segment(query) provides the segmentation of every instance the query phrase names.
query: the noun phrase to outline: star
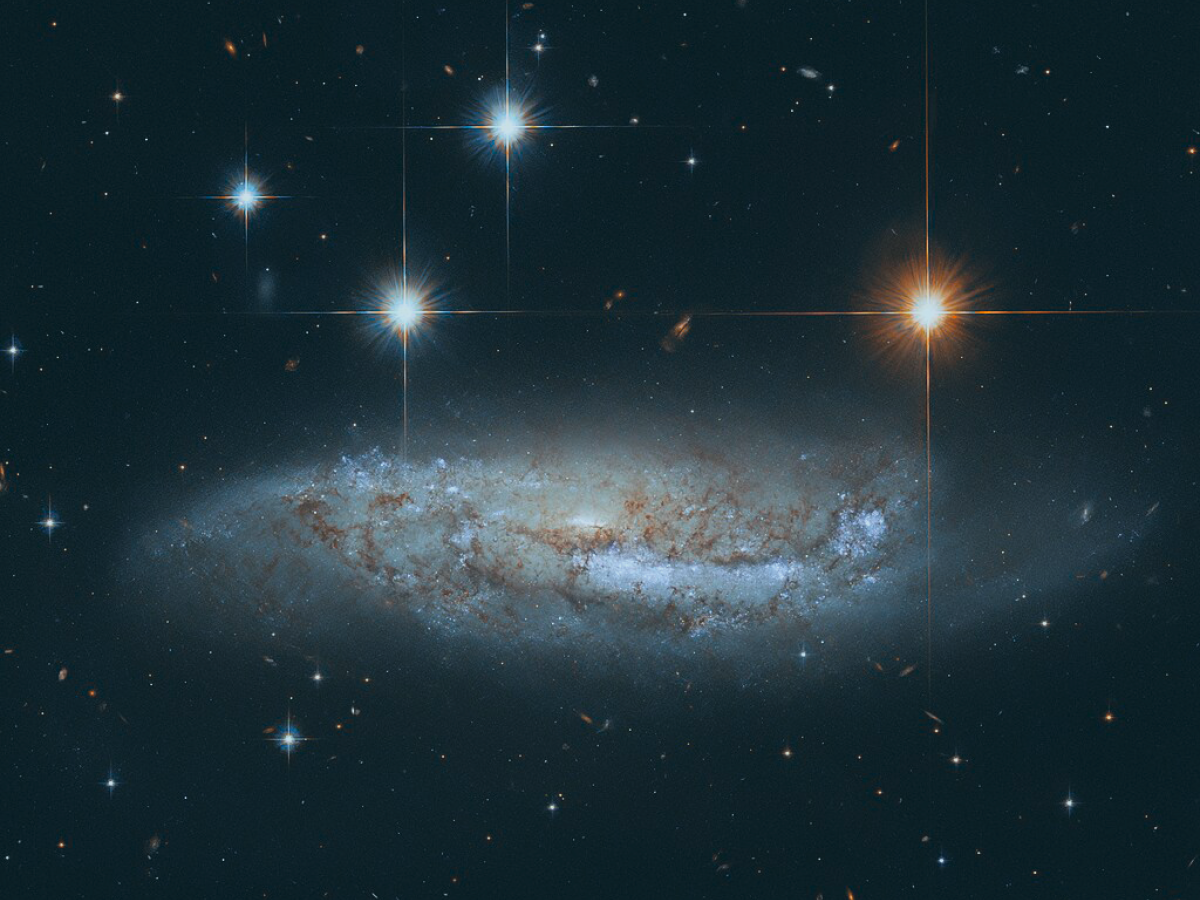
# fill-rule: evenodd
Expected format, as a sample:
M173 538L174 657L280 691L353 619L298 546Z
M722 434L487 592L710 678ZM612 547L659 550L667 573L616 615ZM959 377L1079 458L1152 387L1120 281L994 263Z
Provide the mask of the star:
M285 724L280 728L273 739L287 756L289 761L293 753L307 740L293 724L289 710Z
M507 105L497 111L489 123L489 132L496 143L509 147L518 140L527 128L527 124L519 109Z
M947 312L942 298L932 292L926 291L916 297L909 311L910 316L918 326L927 332L931 331L941 323Z
M48 539L52 538L53 532L64 523L57 519L53 509L52 503L48 498L47 509L43 519L37 524L47 533Z
M10 358L10 366L15 372L15 363L18 356L23 352L22 348L14 335L10 339L10 344L3 350Z
M280 731L277 741L284 752L290 756L304 739L290 724Z
M240 210L247 213L255 209L260 205L262 198L256 185L249 181L244 181L235 192L232 197L235 206Z
M425 310L418 295L410 290L402 288L394 293L389 299L385 311L388 321L403 333L407 332L420 321L424 315Z

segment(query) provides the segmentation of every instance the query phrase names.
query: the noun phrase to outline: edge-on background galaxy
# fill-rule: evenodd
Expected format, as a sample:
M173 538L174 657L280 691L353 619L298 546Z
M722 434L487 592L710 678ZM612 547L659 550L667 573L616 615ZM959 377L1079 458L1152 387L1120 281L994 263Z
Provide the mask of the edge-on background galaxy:
M451 457L408 463L379 449L285 467L186 501L178 514L147 535L132 556L137 583L169 600L169 614L208 631L285 634L301 645L348 649L374 643L420 645L483 659L532 653L568 659L575 668L628 666L632 672L685 667L742 678L769 670L918 650L925 633L924 461L919 449L889 434L849 441L743 430L733 439L566 441L525 452ZM994 571L981 564L944 599L946 612L966 622L1038 585L1067 589L1074 569L1099 545L1124 539L1118 517L1074 529L1070 490L1047 476L1046 496L1022 513L1026 522L1041 518L1056 540L1031 542ZM985 543L993 522L968 514L954 532L955 547ZM950 508L974 501L959 496L942 484Z

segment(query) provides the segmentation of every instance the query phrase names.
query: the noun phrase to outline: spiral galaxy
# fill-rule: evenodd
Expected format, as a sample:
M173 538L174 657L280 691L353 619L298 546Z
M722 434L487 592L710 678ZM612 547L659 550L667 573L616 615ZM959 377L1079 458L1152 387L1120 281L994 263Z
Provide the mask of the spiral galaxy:
M454 649L478 656L564 654L574 662L601 659L646 667L653 659L670 667L688 659L728 664L741 671L819 655L824 661L917 651L925 635L924 461L918 450L883 441L866 445L812 442L804 452L788 441L746 435L734 444L635 444L607 449L577 445L508 456L441 458L410 464L377 450L225 484L146 536L135 555L135 582L152 587L202 628L289 635L300 644L358 646L375 642ZM947 615L966 622L1045 583L1066 586L1073 566L1084 565L1100 529L1089 532L1064 508L1064 525L1075 525L1053 548L1038 542L992 554L956 561L954 547L986 545L996 528L983 516L966 517L941 541ZM946 508L980 506L943 483L939 496Z

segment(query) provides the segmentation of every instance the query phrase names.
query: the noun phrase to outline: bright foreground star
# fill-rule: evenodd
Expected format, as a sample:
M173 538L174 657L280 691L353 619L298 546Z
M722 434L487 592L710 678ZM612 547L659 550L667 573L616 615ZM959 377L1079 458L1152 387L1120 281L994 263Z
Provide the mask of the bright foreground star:
M929 292L926 292L916 297L909 313L918 326L927 331L931 331L940 324L947 312L942 300L939 296Z
M259 205L261 198L255 186L249 182L245 182L239 188L234 195L233 200L238 209L247 212L255 208Z
M419 322L424 312L419 297L410 291L401 290L390 300L386 308L386 314L389 320L394 326L402 331L406 332Z
M526 128L525 122L517 111L512 109L503 109L493 119L489 127L490 132L494 140L506 146L510 145L518 139Z

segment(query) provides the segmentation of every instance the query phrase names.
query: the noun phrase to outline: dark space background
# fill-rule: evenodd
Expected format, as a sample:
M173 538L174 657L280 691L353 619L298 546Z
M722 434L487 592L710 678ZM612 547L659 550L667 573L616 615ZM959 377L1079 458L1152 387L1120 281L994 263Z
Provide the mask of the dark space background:
M361 308L399 259L402 123L475 122L481 100L504 83L505 11L502 2L29 4L5 11L6 203L0 330L23 350L0 374L0 645L0 894L7 897L850 896L1183 898L1200 894L1200 775L1196 764L1197 566L1196 219L1200 89L1193 67L1198 34L1187 3L932 3L929 17L934 241L990 288L978 304L1000 309L1150 309L1159 315L971 320L960 342L934 349L933 453L958 484L1011 482L1013 493L959 491L996 523L993 542L939 563L934 582L961 579L1010 540L1055 542L1055 527L1011 512L1041 466L1079 459L1081 500L1125 491L1157 507L1124 556L1094 560L1074 583L988 616L967 634L934 628L934 735L923 682L863 664L814 672L811 687L662 685L648 692L621 679L503 683L446 667L417 672L376 649L322 658L323 647L232 641L177 624L124 588L123 565L150 515L296 456L399 447L400 355L363 318L274 316L275 312ZM673 353L659 343L684 310L852 309L866 305L882 248L919 241L923 219L923 4L843 2L535 3L509 9L513 86L529 90L548 123L645 126L534 133L513 160L511 287L506 287L503 163L462 131L408 133L408 251L450 308L580 311L581 315L441 318L413 338L410 454L519 430L537 414L597 422L622 411L689 417L718 432L735 410L805 405L807 432L888 410L924 438L921 359L884 350L872 328L856 320L698 318ZM243 155L273 195L248 227L218 199L241 174ZM311 739L288 759L266 733L290 712ZM958 510L936 509L934 531L951 539ZM629 316L602 315L617 290ZM51 501L61 528L39 528Z

